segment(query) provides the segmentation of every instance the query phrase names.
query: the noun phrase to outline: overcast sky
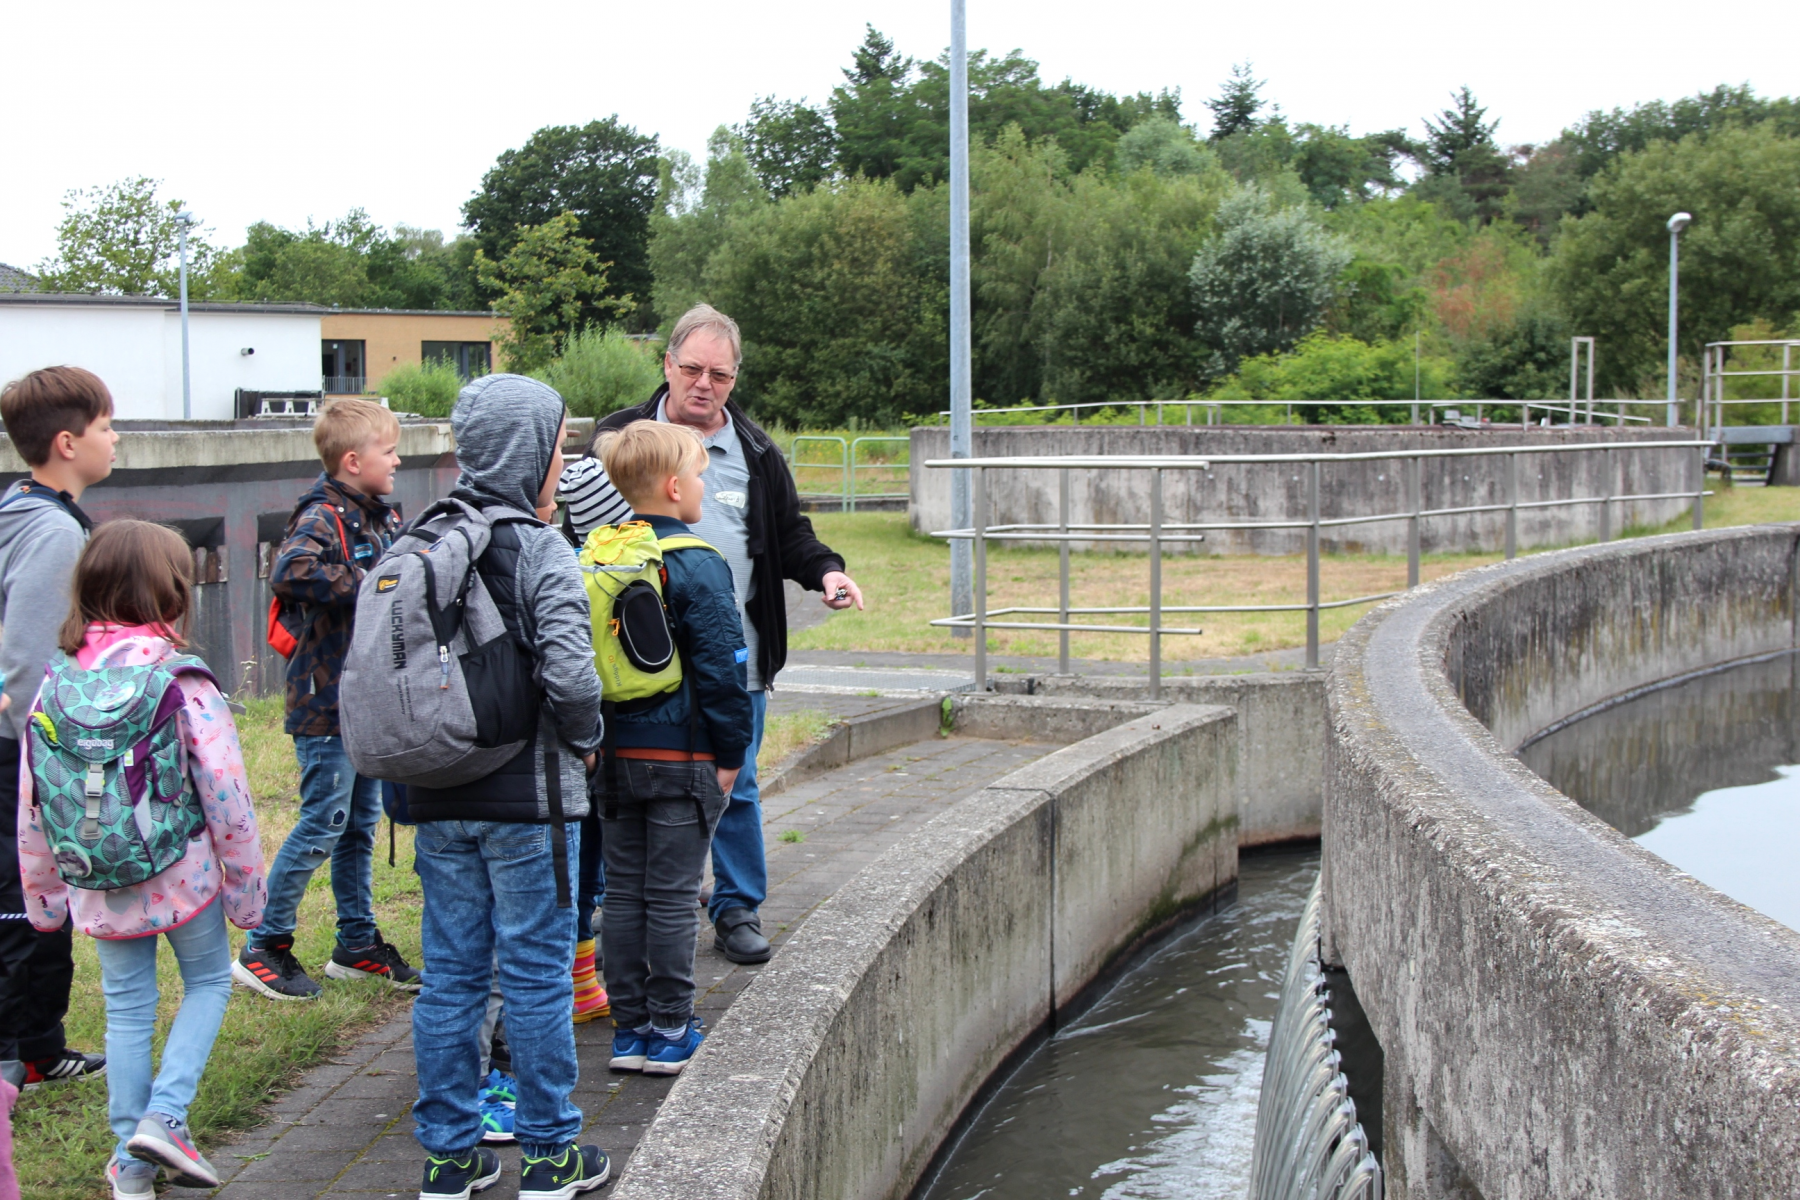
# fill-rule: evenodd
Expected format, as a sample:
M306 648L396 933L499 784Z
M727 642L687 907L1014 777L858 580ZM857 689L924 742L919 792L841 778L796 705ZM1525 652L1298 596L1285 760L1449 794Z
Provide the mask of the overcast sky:
M0 261L28 268L52 253L64 192L141 174L164 180L163 196L183 198L229 246L257 219L295 226L364 206L377 221L455 231L463 203L497 154L546 124L576 124L617 113L625 122L699 156L716 125L741 121L755 96L826 98L870 21L913 57L935 57L948 45L948 4L909 0L635 3L553 1L389 3L77 2L9 5L0 129ZM968 0L970 47L1024 51L1049 83L1067 77L1114 93L1180 87L1189 121L1209 116L1201 106L1236 62L1249 60L1290 119L1372 130L1419 124L1465 82L1500 121L1506 143L1544 140L1587 111L1748 81L1765 95L1799 93L1793 0L1743 0L1724 18L1704 6L1588 0L1517 0L1504 6L1405 1L1214 5L1148 0L1046 5L1039 0Z

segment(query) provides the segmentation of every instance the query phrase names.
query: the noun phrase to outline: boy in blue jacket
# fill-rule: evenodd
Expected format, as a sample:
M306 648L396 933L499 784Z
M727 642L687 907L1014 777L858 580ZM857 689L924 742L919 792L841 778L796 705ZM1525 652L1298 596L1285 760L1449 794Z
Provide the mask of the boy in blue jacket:
M602 813L602 843L606 885L602 946L615 1030L611 1068L672 1075L680 1072L703 1040L693 1016L698 892L711 838L751 741L753 712L746 686L746 648L728 565L712 548L666 549L664 599L682 660L683 679L675 691L615 713L609 732L609 760L594 777ZM708 451L688 427L644 420L604 434L598 447L603 467L618 491L660 539L689 533L688 524L700 518Z

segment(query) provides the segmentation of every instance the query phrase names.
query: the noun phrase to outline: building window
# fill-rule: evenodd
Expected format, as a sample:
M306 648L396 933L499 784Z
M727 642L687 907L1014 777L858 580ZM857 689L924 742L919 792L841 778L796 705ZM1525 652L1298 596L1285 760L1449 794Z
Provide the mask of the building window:
M420 360L427 365L434 361L447 362L454 366L464 380L487 374L491 369L491 343L485 341L473 342L423 341Z
M333 395L360 395L365 389L366 378L365 363L365 343L361 340L323 340L322 345L323 392Z

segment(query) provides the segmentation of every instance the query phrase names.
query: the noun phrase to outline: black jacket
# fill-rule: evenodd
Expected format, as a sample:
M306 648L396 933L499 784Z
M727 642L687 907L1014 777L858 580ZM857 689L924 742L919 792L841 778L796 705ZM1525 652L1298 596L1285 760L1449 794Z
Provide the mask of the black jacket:
M748 536L755 591L746 609L759 637L759 671L765 687L770 687L785 663L787 648L786 606L783 579L791 579L810 591L823 592L822 578L827 572L846 570L843 559L817 539L809 519L801 512L795 482L781 451L735 402L727 400L726 411L735 424L751 470ZM647 402L612 414L602 420L595 430L620 428L636 420L654 418L668 391L665 383Z

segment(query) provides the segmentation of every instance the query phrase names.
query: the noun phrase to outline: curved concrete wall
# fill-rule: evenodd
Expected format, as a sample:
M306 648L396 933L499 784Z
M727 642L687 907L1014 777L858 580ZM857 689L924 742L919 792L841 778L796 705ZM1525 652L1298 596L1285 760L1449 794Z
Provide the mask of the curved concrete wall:
M1048 755L938 816L914 839L880 857L813 913L710 1033L705 1050L680 1077L618 1184L617 1200L789 1197L845 1200L906 1197L983 1083L1121 954L1236 880L1236 716L1226 707L1175 705L1158 709ZM1052 716L1069 702L1045 701Z
M1519 456L1518 501L1609 495L1650 495L1691 490L1697 481L1698 453L1689 449L1633 449L1633 443L1690 437L1692 432L1658 428L1477 431L1443 427L1060 426L976 428L972 453L978 457L1074 454L1127 455L1328 454L1551 445L1594 445L1594 453ZM1306 473L1294 464L1222 464L1210 471L1172 471L1165 474L1166 520L1172 523L1214 520L1307 520ZM1405 463L1397 458L1329 464L1321 471L1320 508L1322 518L1409 510ZM1071 473L1071 522L1146 522L1150 513L1148 471L1083 471ZM1425 460L1422 469L1423 504L1426 509L1506 503L1506 457ZM911 430L910 517L914 529L926 532L950 528L950 471L916 465L950 457L946 427L922 427ZM992 523L1056 523L1059 484L1054 470L995 470L989 473ZM1517 528L1521 547L1564 545L1600 537L1600 506L1521 509ZM1436 517L1420 523L1424 552L1494 550L1504 546L1503 512ZM1165 553L1302 553L1303 530L1211 531L1205 544L1169 543ZM1321 544L1328 553L1407 553L1407 521L1325 529ZM1687 500L1659 500L1612 504L1612 532L1630 525L1660 525L1688 510Z
M1565 798L1508 753L1529 734L1627 690L1664 677L1795 645L1793 585L1800 526L1767 526L1573 550L1465 573L1381 605L1340 641L1327 689L1330 723L1323 836L1328 958L1346 967L1384 1053L1385 1167L1392 1197L1789 1196L1800 1190L1800 936L1680 873Z

